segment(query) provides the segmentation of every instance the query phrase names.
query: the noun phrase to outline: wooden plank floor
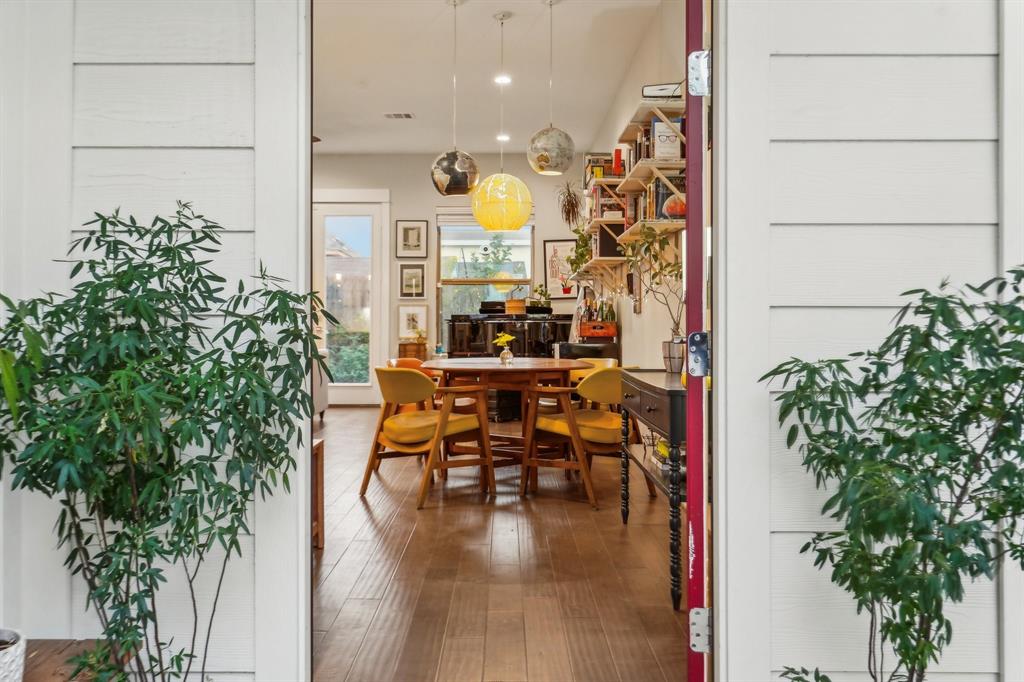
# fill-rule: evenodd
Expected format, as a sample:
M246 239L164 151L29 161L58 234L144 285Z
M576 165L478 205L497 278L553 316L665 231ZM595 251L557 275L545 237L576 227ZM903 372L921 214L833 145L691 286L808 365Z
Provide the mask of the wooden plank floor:
M27 644L24 677L24 682L66 682L75 667L66 661L72 657L84 652L92 647L94 642L86 640L29 640Z
M685 679L686 636L684 616L672 610L669 597L667 506L665 497L649 498L638 470L632 476L630 524L622 526L619 510L619 463L616 459L596 458L594 481L601 509L595 512L586 502L581 487L553 469L541 473L539 494L523 500L517 495L518 467L497 469L498 496L490 501L480 494L475 468L453 470L446 484L434 484L424 510L415 510L416 488L422 469L412 457L385 461L362 501L357 493L377 414L376 408L329 409L325 423L315 434L325 439L326 547L314 556L314 679L320 682L514 681L587 682L673 682ZM519 424L502 424L492 430L517 430Z

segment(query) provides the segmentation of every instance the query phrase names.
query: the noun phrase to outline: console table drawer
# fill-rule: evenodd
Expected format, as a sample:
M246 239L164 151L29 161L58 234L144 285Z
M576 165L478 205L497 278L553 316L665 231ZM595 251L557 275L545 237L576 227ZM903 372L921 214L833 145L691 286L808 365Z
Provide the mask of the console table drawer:
M643 421L647 422L650 426L668 436L670 432L671 417L669 401L664 397L644 391L641 395L641 402L640 411L636 413Z
M635 415L640 415L642 407L641 402L642 390L628 382L623 381L622 405L626 410Z

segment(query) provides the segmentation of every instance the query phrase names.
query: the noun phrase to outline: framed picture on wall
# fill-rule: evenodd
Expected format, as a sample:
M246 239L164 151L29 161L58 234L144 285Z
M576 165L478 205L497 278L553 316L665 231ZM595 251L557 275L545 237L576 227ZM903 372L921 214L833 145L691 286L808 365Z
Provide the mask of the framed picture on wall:
M398 334L400 338L414 338L418 336L417 331L422 330L425 334L428 330L428 314L426 305L402 305L398 307Z
M399 289L401 298L420 299L426 298L425 285L425 271L426 267L425 263L418 263L416 264L400 264L399 269Z
M396 246L396 258L426 258L428 254L427 242L428 238L428 220L396 220L395 242Z
M551 295L551 299L564 299L575 298L577 294L576 283L568 280L571 270L568 264L568 259L574 251L576 240L544 240L543 249L544 283Z

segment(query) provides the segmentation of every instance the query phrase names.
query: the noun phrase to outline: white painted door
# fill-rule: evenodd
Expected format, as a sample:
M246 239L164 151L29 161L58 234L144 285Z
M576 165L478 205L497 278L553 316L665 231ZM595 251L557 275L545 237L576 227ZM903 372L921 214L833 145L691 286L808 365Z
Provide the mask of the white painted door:
M315 289L319 291L327 309L337 318L337 323L324 323L322 342L332 374L332 381L329 387L329 402L333 405L364 405L379 404L380 396L373 369L386 363L387 345L385 322L387 315L387 253L382 222L382 205L372 203L316 203L313 212L314 235L313 280Z

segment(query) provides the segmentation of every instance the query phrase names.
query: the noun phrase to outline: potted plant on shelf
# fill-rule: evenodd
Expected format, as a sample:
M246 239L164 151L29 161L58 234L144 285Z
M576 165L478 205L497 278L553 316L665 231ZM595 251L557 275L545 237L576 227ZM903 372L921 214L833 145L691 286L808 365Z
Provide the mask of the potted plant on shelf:
M21 682L23 674L26 645L24 638L17 632L12 630L0 629L0 682Z
M527 300L527 313L538 314L550 314L553 310L551 304L551 296L545 284L541 283L534 286L531 297Z
M779 427L786 430L786 446L797 451L817 487L827 489L828 497L820 512L835 529L812 535L800 550L852 599L867 631L864 660L870 680L923 682L954 636L955 605L964 600L966 584L1024 568L1024 434L1024 345L1020 341L1024 320L1024 267L980 285L957 291L945 284L936 291L914 290L904 294L913 297L896 317L894 330L875 348L843 358L813 361L788 359L761 378L782 381L777 398ZM829 676L817 669L785 667L781 676L792 682L828 682Z
M685 344L682 329L685 307L685 287L683 277L683 270L678 251L674 245L674 237L659 232L648 224L641 228L637 239L621 246L628 269L635 279L638 296L650 296L667 310L670 318L670 339L662 342L665 370L672 373L682 373L685 357Z
M580 273L584 267L593 257L592 237L591 233L586 230L584 226L579 226L572 229L576 237L576 241L572 253L568 256L566 260L573 275Z
M508 345L517 338L505 332L502 332L494 339L493 344L498 347L502 348L499 358L500 362L503 366L510 366L514 358L513 354Z
M252 281L229 284L208 265L220 248L222 227L180 203L175 214L143 226L130 217L97 214L88 233L71 246L73 288L67 295L49 294L19 302L0 295L8 320L0 330L0 458L14 487L39 492L61 502L55 530L59 544L68 549L66 565L86 583L88 602L101 623L104 639L76 660L76 670L96 679L127 680L204 679L216 611L229 559L246 552L254 498L289 489L303 435L302 420L311 417L313 404L305 383L314 366L331 376L316 348L319 315L336 325L314 293L296 293L261 267ZM162 620L157 596L172 570L189 594L191 630L170 632L172 624ZM220 575L212 584L201 576Z
M557 201L562 219L577 238L572 252L566 260L571 272L571 276L577 275L592 257L592 235L586 230L583 198L572 181L567 181L557 189ZM561 280L563 293L570 294L572 289L568 282L568 277Z

